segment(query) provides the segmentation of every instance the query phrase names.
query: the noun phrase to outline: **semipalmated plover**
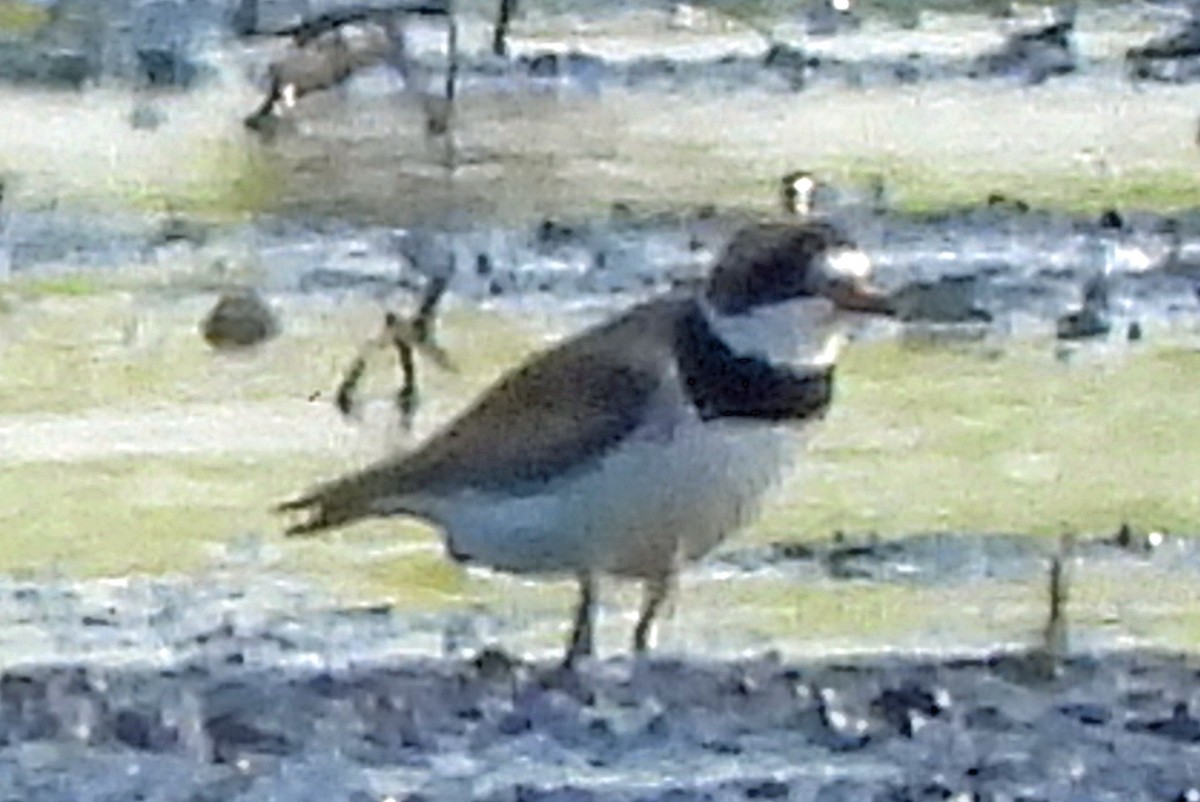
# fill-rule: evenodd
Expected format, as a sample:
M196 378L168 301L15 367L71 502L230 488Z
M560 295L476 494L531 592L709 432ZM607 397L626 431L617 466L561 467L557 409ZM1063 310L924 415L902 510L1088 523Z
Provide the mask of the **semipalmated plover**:
M647 649L652 622L683 563L700 558L754 516L759 502L796 450L793 435L824 415L832 400L836 345L842 341L835 309L890 313L889 300L869 283L870 260L832 223L808 219L750 226L736 233L704 282L646 302L534 356L499 379L473 406L412 452L389 457L281 505L280 510L306 510L308 519L289 528L289 534L313 533L374 516L407 515L428 521L443 530L447 553L457 561L520 574L575 575L581 593L565 663L591 652L597 577L605 574L642 580L645 596L632 641L635 652ZM785 203L808 212L815 182L805 173L784 180ZM814 358L807 350L815 325L830 347Z

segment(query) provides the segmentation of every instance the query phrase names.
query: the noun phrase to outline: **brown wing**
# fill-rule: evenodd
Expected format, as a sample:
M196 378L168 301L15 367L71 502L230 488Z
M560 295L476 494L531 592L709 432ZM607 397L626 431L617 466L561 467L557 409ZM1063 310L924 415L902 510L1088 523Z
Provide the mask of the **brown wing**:
M359 473L334 481L280 508L312 510L311 519L289 530L291 534L316 531L371 515L371 501L385 495L398 496L419 491L537 487L547 479L587 468L588 458L608 450L635 428L646 406L663 380L662 368L671 358L672 339L680 304L662 300L638 307L610 324L589 331L535 357L494 384L475 405L413 453L384 461Z

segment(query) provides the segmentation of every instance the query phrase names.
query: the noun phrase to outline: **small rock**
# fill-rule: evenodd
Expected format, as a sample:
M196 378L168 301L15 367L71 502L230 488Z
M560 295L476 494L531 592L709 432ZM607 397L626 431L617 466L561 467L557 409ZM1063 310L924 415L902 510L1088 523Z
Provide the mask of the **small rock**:
M1117 210L1113 209L1106 209L1100 216L1098 220L1098 225L1101 229L1112 230L1120 230L1124 228L1124 220Z
M593 76L603 72L606 66L604 59L576 51L565 53L542 53L529 57L523 57L519 60L524 63L529 75L535 78L551 78Z
M1096 309L1086 307L1066 313L1059 317L1056 323L1056 335L1059 340L1066 340L1087 339L1105 335L1111 330L1111 324L1104 314Z
M120 742L134 749L146 751L162 745L164 739L161 724L143 711L128 709L123 709L116 714L113 732L114 737Z
M1073 703L1059 706L1059 712L1068 717L1076 720L1083 724L1091 726L1100 726L1108 723L1112 717L1112 711L1106 706L1096 703Z
M763 60L764 66L779 73L786 78L791 89L796 90L801 90L805 86L807 70L814 64L814 59L806 54L801 49L780 43L775 43L768 51Z
M816 558L817 552L812 546L805 543L780 541L770 544L770 558L772 562L783 560L808 561Z
M143 82L150 87L173 87L186 88L192 85L199 72L195 64L177 49L166 47L147 47L138 49L136 54Z
M492 275L493 270L492 263L487 253L478 253L476 259L476 275L482 278Z
M1129 48L1125 54L1125 61L1129 76L1133 79L1178 80L1178 67L1188 60L1200 55L1200 20L1193 9L1191 15L1172 32L1155 38L1143 45Z
M1000 49L984 56L977 62L976 71L988 76L1018 76L1028 85L1040 84L1050 77L1075 72L1076 64L1071 40L1075 23L1073 8L1066 6L1047 24L1034 29L1019 31L1010 35Z
M215 763L234 763L241 752L249 752L272 755L286 755L290 750L290 744L283 735L264 730L240 718L238 714L233 713L209 718L203 724L212 744Z
M945 708L944 691L931 692L914 683L908 682L895 689L886 689L871 704L872 711L879 715L895 730L905 737L912 738L927 719L937 717Z
M532 722L529 716L523 712L517 711L513 711L504 715L497 724L497 730L502 734L508 736L515 736L526 732L532 729Z
M196 246L204 244L208 239L210 232L209 228L204 224L176 214L170 214L162 222L157 231L150 240L151 244L157 246L180 242L186 242ZM214 272L218 275L224 272L227 268L223 261L218 261L214 268Z
M155 130L166 121L166 114L157 107L146 103L138 103L132 110L129 117L129 125L136 130Z
M628 203L623 201L617 201L612 203L610 210L610 217L615 222L627 222L633 219L634 215L632 209Z
M39 77L46 83L53 86L63 86L80 90L88 81L97 77L99 72L99 66L96 60L83 53L69 50L63 50L44 54Z
M538 227L535 236L538 245L545 249L551 249L565 245L578 235L572 226L560 223L550 218L545 218Z
M1011 199L1005 194L998 192L991 192L986 199L986 205L988 209L1006 209L1018 214L1027 214L1030 210L1029 203L1019 198L1015 199Z
M275 314L260 296L252 290L242 290L223 294L202 324L201 332L206 342L214 348L221 349L253 346L270 339L278 334L279 326Z
M744 790L745 799L761 799L765 800L786 799L790 792L788 784L779 780L769 779L751 785Z
M448 98L438 95L422 95L421 102L425 117L425 132L427 136L435 138L445 136L449 130L453 108L453 102Z
M488 680L508 679L512 677L518 663L514 658L499 648L487 647L480 651L472 661L472 666L481 679Z
M1009 732L1021 726L1019 722L1012 718L1004 711L995 705L985 705L967 711L964 717L964 723L967 729L979 729L992 732Z
M1134 552L1149 553L1160 547L1165 539L1163 533L1154 531L1144 534L1137 532L1127 522L1123 522L1116 533L1106 541L1118 548Z
M1190 714L1187 704L1182 702L1176 704L1170 717L1165 719L1146 721L1133 721L1126 725L1126 729L1132 732L1143 732L1176 741L1187 743L1193 743L1200 742L1200 721Z

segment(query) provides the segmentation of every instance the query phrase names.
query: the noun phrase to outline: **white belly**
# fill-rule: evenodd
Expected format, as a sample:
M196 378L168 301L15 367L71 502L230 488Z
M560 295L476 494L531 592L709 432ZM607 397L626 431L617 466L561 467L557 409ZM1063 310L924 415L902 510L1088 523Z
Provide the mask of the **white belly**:
M478 492L462 493L427 504L431 518L441 523L457 552L468 556L470 560L502 570L523 573L549 573L591 570L636 577L661 575L682 559L698 559L755 515L763 495L779 477L798 445L795 428L775 427L752 421L714 421L703 424L693 415L684 420L641 431L604 457L601 467L547 486L547 492L516 498Z

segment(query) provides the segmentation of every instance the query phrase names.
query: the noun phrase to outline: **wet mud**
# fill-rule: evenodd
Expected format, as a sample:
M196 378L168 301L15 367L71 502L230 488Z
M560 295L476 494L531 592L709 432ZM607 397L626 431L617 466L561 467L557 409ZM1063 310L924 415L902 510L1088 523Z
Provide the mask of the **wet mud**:
M55 637L76 659L5 665L0 676L0 789L26 802L126 799L163 800L504 800L796 800L1185 800L1200 787L1200 719L1194 712L1196 658L1150 650L1121 650L1073 656L1052 664L1037 649L993 650L990 654L793 660L770 654L728 659L659 655L643 661L612 657L565 675L548 662L528 662L495 648L458 648L462 621L401 619L384 608L319 612L293 598L290 616L255 615L250 588L181 586L160 582L108 593L107 602L52 585L4 587L1 606L24 617L6 626L6 641L23 626ZM445 656L379 654L380 642L410 640L421 630L441 640ZM149 627L155 635L131 648L135 631ZM204 622L197 612L225 612Z
M188 253L193 260L220 262L220 255L254 244L258 289L275 294L337 294L349 292L385 297L398 291L416 294L432 275L449 275L449 294L471 302L493 300L523 303L620 305L702 275L731 233L752 216L709 208L670 214L637 215L618 203L607 218L565 221L549 218L521 227L482 226L456 231L360 226L329 221L311 224L283 218L196 234L164 235L161 223L136 222L123 228L82 217L13 212L8 223L8 266L14 278L55 275L66 269L87 269L103 280L104 270L156 264ZM874 259L880 284L895 293L902 322L952 325L1003 335L1055 330L1056 321L1088 304L1102 303L1103 326L1071 330L1064 340L1108 335L1126 338L1130 329L1190 323L1200 312L1200 217L1190 212L1175 216L1127 213L1115 230L1097 218L1006 208L984 203L961 212L915 217L851 201L832 211Z
M246 542L200 583L178 579L0 582L0 788L26 802L110 800L496 800L820 800L1186 800L1200 788L1200 715L1195 714L1195 656L1109 644L1053 654L1039 640L972 653L945 646L927 653L805 657L753 650L753 656L663 651L642 660L619 656L586 662L574 673L562 672L549 657L524 658L500 646L539 622L505 620L474 612L403 614L386 606L339 607L302 584L275 576L263 563L265 545ZM943 584L1044 577L1050 552L1039 540L1001 535L945 534L888 541L839 537L825 544L735 550L715 560L717 570L776 571L803 583L794 566L816 564L838 581ZM1073 573L1134 560L1176 572L1200 568L1193 540L1125 529L1109 537L1079 542L1069 561Z

